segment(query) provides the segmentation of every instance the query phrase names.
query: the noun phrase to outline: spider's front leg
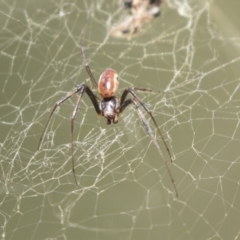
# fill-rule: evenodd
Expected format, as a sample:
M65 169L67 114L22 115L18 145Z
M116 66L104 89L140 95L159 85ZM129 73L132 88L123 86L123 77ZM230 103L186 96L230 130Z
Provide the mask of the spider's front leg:
M53 114L58 107L67 100L69 99L77 93L81 91L82 89L82 85L79 85L75 91L70 93L65 97L56 103L53 108L51 112L45 125L40 138L39 140L38 147L37 149L39 150L44 136L47 129L49 123L51 119Z
M73 156L74 151L73 142L74 138L73 137L74 127L74 123L77 112L77 111L79 108L84 92L86 92L88 96L92 102L93 105L97 114L102 116L102 112L100 108L99 107L96 97L91 90L86 84L82 84L78 86L79 91L78 89L79 96L76 103L71 119L71 149L72 165L72 169L74 177L75 183L78 185L77 179L76 178L74 162L74 154Z
M171 155L168 147L164 139L150 110L146 107L145 103L140 100L135 93L133 89L129 88L128 88L124 90L120 99L120 103L119 110L120 113L124 111L124 110L128 105L133 104L137 112L138 116L142 123L147 133L152 140L158 151L160 156L162 159L167 170L168 174L170 178L176 194L176 196L178 196L178 192L172 175L167 163L161 150L158 144L150 126L147 122L146 118L145 118L143 113L140 108L140 106L148 113L152 120L164 143L170 157L171 159ZM129 92L133 97L134 98L130 99L125 100L127 96Z
M173 158L166 142L160 130L154 117L153 116L151 111L147 108L146 104L142 101L141 100L136 94L134 90L141 91L146 91L155 92L149 89L139 88L126 88L123 92L120 101L120 107L123 104L128 94L130 94L132 95L134 100L139 103L148 114L151 118L163 142L166 149L171 160L171 162L173 162Z
M144 116L143 112L141 111L140 107L136 102L135 100L132 100L132 102L134 105L137 112L138 116L142 123L147 133L152 140L158 151L160 156L163 161L164 164L166 168L171 181L175 191L176 197L178 197L178 193L176 185L173 177L169 167L168 166L167 162L156 140L156 138L153 133L151 128L146 119Z

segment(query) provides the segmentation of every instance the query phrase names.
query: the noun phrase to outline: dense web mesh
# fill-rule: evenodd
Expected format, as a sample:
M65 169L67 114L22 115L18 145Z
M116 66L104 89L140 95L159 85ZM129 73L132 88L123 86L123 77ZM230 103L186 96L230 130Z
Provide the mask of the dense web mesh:
M0 70L1 78L0 124L1 128L0 141L1 194L0 207L1 239L185 239L239 239L240 203L239 173L240 167L240 145L239 108L240 104L239 41L239 2L229 4L225 1L166 0L161 7L161 15L145 25L136 37L119 39L110 35L111 30L126 14L119 1L13 1L2 0L0 4L1 40ZM74 138L74 152L76 175L79 185L75 184L72 172L70 146L70 120L77 98L76 96L65 102L53 115L39 151L37 147L41 133L54 104L75 89L76 85L84 82L94 89L85 70L79 46L84 46L87 59L96 80L107 67L115 68L120 78L118 97L126 87L144 87L159 91L159 93L137 93L152 112L175 159L172 163L149 116L144 114L152 129L163 152L175 181L179 194L177 198L163 162L156 148L144 129L133 106L128 107L120 117L118 124L108 126L103 118L98 117L89 99L85 93L75 121Z

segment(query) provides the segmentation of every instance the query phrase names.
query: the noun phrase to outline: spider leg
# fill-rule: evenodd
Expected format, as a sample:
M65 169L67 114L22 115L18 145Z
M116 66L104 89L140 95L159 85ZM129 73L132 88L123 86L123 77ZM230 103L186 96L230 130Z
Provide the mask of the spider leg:
M173 158L166 142L159 128L155 119L152 114L152 113L147 107L144 102L141 101L134 91L135 90L146 91L150 91L154 92L153 90L142 88L133 88L135 89L130 88L126 88L123 92L121 97L120 100L120 106L122 105L126 98L129 93L133 96L135 100L137 100L147 113L148 113L152 120L163 142L166 149L171 160L171 162L173 162Z
M131 104L133 104L133 99L128 99L126 100L122 103L121 104L119 108L119 113L122 113L127 106Z
M133 90L138 91L152 92L155 93L165 93L161 91L156 91L151 89L145 88L134 87Z
M53 114L57 108L58 107L64 102L70 98L77 93L79 93L79 98L78 96L77 102L74 108L74 110L71 119L71 145L72 165L72 169L75 181L78 186L78 184L76 178L75 171L73 153L74 149L73 148L73 140L74 120L78 109L84 92L86 91L87 94L92 102L93 105L98 115L101 115L101 111L99 107L98 102L96 97L90 89L86 84L82 84L76 87L78 88L73 92L69 93L66 97L56 103L53 108L50 114L42 132L38 145L38 150L40 149L41 143L45 134L45 133L50 121Z
M167 163L159 146L157 143L156 139L152 131L152 130L147 122L145 117L144 116L144 115L139 107L139 106L135 100L136 99L128 99L121 104L119 109L120 113L124 111L123 110L129 105L133 103L138 114L139 119L141 120L146 131L148 135L149 135L157 149L162 159L167 170L168 174L170 178L176 194L176 197L178 197L178 192L176 187L175 182L172 175Z
M87 61L86 58L85 54L84 49L85 48L81 47L81 51L83 56L85 67L86 70L92 82L96 89L98 89L98 86L96 81L91 71Z
M76 180L75 167L73 153L74 152L73 141L74 122L78 108L79 108L83 94L85 90L84 87L80 90L79 96L78 98L72 114L71 121L71 152L72 166L72 170L74 177L75 182L78 186L77 178Z
M159 146L157 143L156 139L151 129L144 116L144 115L139 107L135 101L134 99L133 102L134 106L135 104L135 108L138 114L138 115L144 126L146 131L152 140L158 151L164 163L167 170L168 174L170 178L176 194L176 197L178 197L178 192L176 187L175 182L172 175L167 163Z
M74 156L73 136L74 128L74 123L78 108L79 108L82 98L83 95L85 91L91 100L93 105L94 105L95 109L98 115L101 115L101 111L99 107L98 102L95 95L93 93L90 89L86 84L81 84L79 87L79 96L78 98L72 114L71 121L71 150L72 166L72 170L74 177L75 182L78 186L78 183L76 177L75 171Z
M53 108L51 112L45 125L40 138L39 141L37 149L38 150L40 149L41 143L45 134L47 128L53 114L57 108L58 107L64 102L80 91L80 88L77 88L74 92L70 93L64 98L56 103Z

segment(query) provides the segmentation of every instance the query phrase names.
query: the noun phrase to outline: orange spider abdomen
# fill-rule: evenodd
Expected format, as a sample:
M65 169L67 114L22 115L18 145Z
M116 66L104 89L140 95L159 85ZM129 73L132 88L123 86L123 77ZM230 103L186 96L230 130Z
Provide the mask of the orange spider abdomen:
M100 94L101 94L103 98L107 98L114 97L118 88L118 83L119 85L118 79L118 75L115 70L111 69L112 68L107 68L101 75L99 79L98 86L98 90Z

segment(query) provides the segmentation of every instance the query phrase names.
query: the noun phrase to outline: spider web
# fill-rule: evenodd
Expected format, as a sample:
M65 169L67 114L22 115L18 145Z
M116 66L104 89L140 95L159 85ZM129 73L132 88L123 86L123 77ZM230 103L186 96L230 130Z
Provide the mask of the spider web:
M239 41L239 2L229 3L225 1L166 0L160 16L144 26L139 35L130 39L120 39L110 36L110 29L126 15L118 1L4 1L0 2L1 32L1 62L0 67L1 81L0 122L1 126L0 143L1 193L0 206L1 239L181 239L239 239L240 203L239 171L240 167L240 146L239 108L240 104ZM45 134L41 149L37 152L37 146L41 132L54 104L73 90L76 85L85 82L92 87L84 68L80 48L83 44L93 74L97 80L107 66L116 69L120 77L119 97L124 88L133 86L150 88L163 93L137 93L152 111L174 157L172 165L160 137L154 132L175 180L179 194L177 199L164 165L154 145L146 133L133 107L129 107L119 118L119 124L107 126L103 118L98 118L91 103L85 93L75 121L74 138L74 151L76 174L80 186L75 185L71 167L70 140L70 118L77 98L73 97L59 108L54 115ZM144 114L151 127L154 131L150 117Z

